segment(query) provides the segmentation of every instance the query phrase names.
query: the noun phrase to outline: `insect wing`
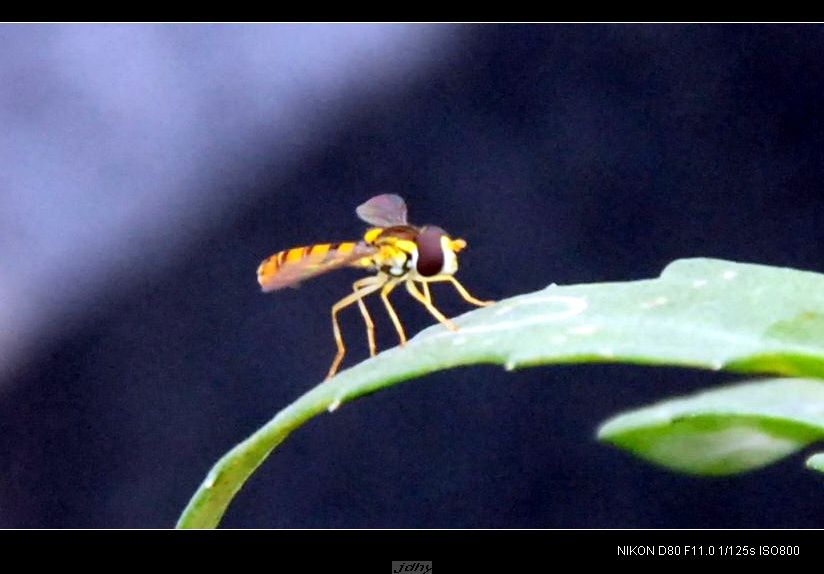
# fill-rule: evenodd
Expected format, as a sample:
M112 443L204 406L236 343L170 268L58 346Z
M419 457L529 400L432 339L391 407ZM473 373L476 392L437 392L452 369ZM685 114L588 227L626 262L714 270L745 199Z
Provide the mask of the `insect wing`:
M258 268L257 273L258 281L263 291L267 292L289 287L296 287L300 282L330 271L349 265L362 258L373 254L378 250L362 242L357 243L343 243L333 247L327 244L289 250L273 255L262 262Z
M356 212L359 218L372 225L379 227L387 227L407 225L407 207L404 201L400 196L393 194L382 194L374 197L356 208Z

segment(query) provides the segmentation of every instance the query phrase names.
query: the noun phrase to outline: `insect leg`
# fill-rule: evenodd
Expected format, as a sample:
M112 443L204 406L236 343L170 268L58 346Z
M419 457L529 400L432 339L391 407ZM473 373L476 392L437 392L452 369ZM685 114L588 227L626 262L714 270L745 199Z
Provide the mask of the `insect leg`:
M425 280L421 284L423 289L423 293L427 301L431 304L432 304L432 300L428 284Z
M369 312L362 297L356 300L366 325L370 356L376 356L376 347L374 333L374 325ZM368 286L378 283L383 284L385 279L378 277L367 277L354 282L353 289L356 293L360 290Z
M380 294L389 315L398 333L401 346L405 344L407 339L402 325L397 315L388 298L388 296L397 284L397 280L392 280L384 286Z
M423 295L414 284L412 280L408 280L406 283L406 288L413 297L423 304L434 317L452 331L458 331L458 327L453 322L448 319L429 301Z
M337 313L344 308L358 301L363 297L380 289L383 283L377 283L365 287L345 297L333 305L332 310L333 333L337 346L338 350L326 378L327 380L334 376L342 360L345 353L345 348L337 319Z
M495 303L495 301L481 301L469 294L467 290L463 286L454 276L446 275L441 279L437 279L443 281L450 281L462 297L468 302L477 306L483 307L491 305Z

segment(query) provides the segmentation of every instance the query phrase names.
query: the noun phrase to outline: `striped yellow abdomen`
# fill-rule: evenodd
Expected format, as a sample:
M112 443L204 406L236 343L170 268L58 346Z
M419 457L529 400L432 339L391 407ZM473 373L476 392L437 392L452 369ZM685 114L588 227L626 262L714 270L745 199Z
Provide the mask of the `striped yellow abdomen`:
M287 283L292 281L292 277L297 271L301 272L294 278L305 278L313 275L338 262L351 257L357 243L353 242L341 242L310 245L281 251L264 260L257 269L258 282L263 286L279 282L279 275L288 274L288 278L284 277ZM348 265L362 266L367 263L356 259Z

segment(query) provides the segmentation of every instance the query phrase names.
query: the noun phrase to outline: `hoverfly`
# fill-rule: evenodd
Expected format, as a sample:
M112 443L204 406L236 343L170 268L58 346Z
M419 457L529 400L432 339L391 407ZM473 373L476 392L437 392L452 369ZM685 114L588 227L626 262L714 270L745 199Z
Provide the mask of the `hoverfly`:
M453 239L441 228L431 225L419 227L407 223L407 207L400 195L384 194L372 198L355 209L359 218L374 227L367 230L361 241L317 244L280 251L264 260L257 269L257 278L264 292L295 286L302 281L332 270L347 266L367 269L377 274L354 281L353 292L333 305L332 310L333 333L337 346L337 352L326 378L334 377L345 354L345 349L337 317L338 312L356 302L366 324L370 356L376 355L373 321L363 300L366 295L378 292L399 336L401 346L407 340L402 324L388 298L395 287L403 283L410 294L418 301L441 323L454 332L458 328L433 305L428 283L449 281L467 302L477 306L488 306L494 301L481 301L472 296L454 276L458 268L456 254L466 247L464 239Z

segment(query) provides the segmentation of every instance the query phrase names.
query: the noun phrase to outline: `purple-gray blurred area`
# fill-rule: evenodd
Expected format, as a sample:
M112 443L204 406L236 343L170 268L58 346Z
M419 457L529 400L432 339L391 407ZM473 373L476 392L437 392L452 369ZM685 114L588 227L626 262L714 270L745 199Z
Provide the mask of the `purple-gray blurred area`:
M363 98L400 91L439 61L449 49L450 27L413 25L283 25L0 25L0 374L0 393L17 365L31 359L59 334L82 318L92 316L101 298L114 299L135 277L156 274L202 236L204 221L254 200L259 188L217 187L208 183L255 167L265 154L265 163L289 167L339 131L342 110Z

